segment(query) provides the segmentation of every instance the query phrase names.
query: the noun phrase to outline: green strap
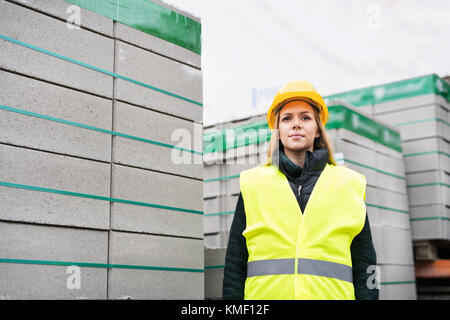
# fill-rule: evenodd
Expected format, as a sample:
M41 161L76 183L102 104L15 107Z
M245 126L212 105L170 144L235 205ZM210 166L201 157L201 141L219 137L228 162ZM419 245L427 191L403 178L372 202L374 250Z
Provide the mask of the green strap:
M204 105L201 103L187 98L147 84L109 71L101 68L96 67L80 61L70 58L64 56L57 53L46 50L20 41L0 34L0 39L6 40L19 45L35 50L49 55L87 68L109 75L116 78L122 79L127 81L159 92L194 104L200 106Z
M205 270L214 269L221 269L225 267L224 265L213 265L211 266L205 266Z
M415 221L432 220L445 220L450 221L450 218L448 217L432 216L434 217L420 217L410 218L410 221Z
M427 118L429 119L425 119L412 121L404 122L395 124L393 125L397 127L402 126L409 125L418 123L429 122L435 121L437 122L441 122L447 125L448 126L450 126L450 124L446 121L442 119L438 118Z
M366 203L366 206L373 207L380 209L389 211L398 212L406 214L409 214L409 211L398 209L387 207L382 206L374 204Z
M240 176L240 174L235 175L226 176L215 178L204 180L205 183L208 182L218 181L232 179L241 177Z
M56 261L42 260L16 259L10 259L0 258L0 263L5 263L28 264L46 265L67 266L73 266L73 265L81 267L107 268L135 269L148 270L170 271L183 272L204 272L204 269L184 268L165 267L151 266L134 265L114 264L93 263L79 262Z
M380 282L380 285L394 285L411 284L415 284L416 282L412 280L410 281L396 281L384 282Z
M234 214L234 211L228 211L224 212L210 213L204 214L204 216L212 216L223 215Z
M23 110L2 105L0 105L0 109L26 115L44 119L74 126L104 133L119 136L126 138L157 145L165 147L177 149L183 151L190 152L196 154L202 155L204 153L179 147L164 143L134 136L114 131L104 129L83 124L62 119L52 117L41 114L36 113Z
M434 186L436 185L441 186L450 187L450 185L445 183L437 182L433 182L431 183L415 184L407 185L407 188L423 187L430 186Z
M446 157L450 157L450 154L447 153L442 151L436 150L432 150L434 151L429 151L416 153L404 154L403 155L404 158L408 157L417 156L432 154L442 154L448 156Z
M142 202L128 200L101 196L94 195L67 191L34 186L13 183L2 181L0 181L0 186L10 187L29 190L60 194L100 200L136 205L150 207L159 208L169 210L185 212L203 215L203 212L195 210L181 208L168 206L154 204Z

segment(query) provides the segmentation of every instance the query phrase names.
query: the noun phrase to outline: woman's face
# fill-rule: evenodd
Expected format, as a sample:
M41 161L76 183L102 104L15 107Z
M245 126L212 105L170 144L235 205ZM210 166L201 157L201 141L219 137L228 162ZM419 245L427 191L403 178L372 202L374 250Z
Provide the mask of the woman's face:
M304 101L292 101L283 106L280 112L279 125L279 129L280 139L284 146L284 148L294 152L302 151L306 152L308 150L313 151L314 139L320 136L318 127L314 117L314 110L311 105Z

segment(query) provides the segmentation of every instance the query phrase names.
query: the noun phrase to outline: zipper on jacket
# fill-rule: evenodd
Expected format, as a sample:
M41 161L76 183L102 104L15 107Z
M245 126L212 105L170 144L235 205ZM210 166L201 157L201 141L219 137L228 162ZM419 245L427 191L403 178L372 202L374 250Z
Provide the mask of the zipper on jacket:
M298 188L298 196L300 196L300 192L301 192L302 185L300 184Z

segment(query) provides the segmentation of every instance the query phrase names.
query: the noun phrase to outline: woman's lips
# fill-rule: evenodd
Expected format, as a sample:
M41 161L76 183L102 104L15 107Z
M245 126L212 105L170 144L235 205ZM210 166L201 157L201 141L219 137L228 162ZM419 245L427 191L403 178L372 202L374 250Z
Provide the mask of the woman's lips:
M295 135L288 136L294 139L299 139L305 136L303 135L297 134L293 134Z

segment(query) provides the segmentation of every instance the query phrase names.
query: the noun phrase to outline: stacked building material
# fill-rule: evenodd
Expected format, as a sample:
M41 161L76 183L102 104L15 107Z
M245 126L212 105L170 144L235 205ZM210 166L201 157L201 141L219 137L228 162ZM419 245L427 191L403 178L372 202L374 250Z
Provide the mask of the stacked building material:
M79 0L63 1L15 0L0 2L0 204L0 297L6 299L204 299L204 259L202 185L202 75L200 63L200 21L161 4L145 0L116 2Z
M226 252L226 248L209 248L205 247L205 299L222 299L222 287L224 271L225 258Z
M399 133L397 129L362 113L347 104L334 101L329 104L329 119L326 128L339 164L347 166L365 175L367 180L366 201L373 239L378 259L378 269L372 268L366 271L374 276L371 285L380 285L380 299L416 299L416 292L414 274L414 266L404 168L402 157ZM205 129L204 147L205 157L210 163L205 162L205 245L213 247L226 247L231 223L239 190L239 172L248 167L253 167L265 162L270 131L265 121L265 114L239 122L225 123ZM229 160L243 159L246 153L248 162L241 164L228 164ZM225 205L212 208L207 203L225 203L225 199L233 199ZM240 157L226 159L227 154L240 154ZM216 285L206 283L206 287ZM249 163L250 159L258 163Z
M450 240L450 102L450 84L434 74L386 84L341 93L328 97L328 99L339 98L355 106L373 116L398 128L401 135L410 213L414 240Z

